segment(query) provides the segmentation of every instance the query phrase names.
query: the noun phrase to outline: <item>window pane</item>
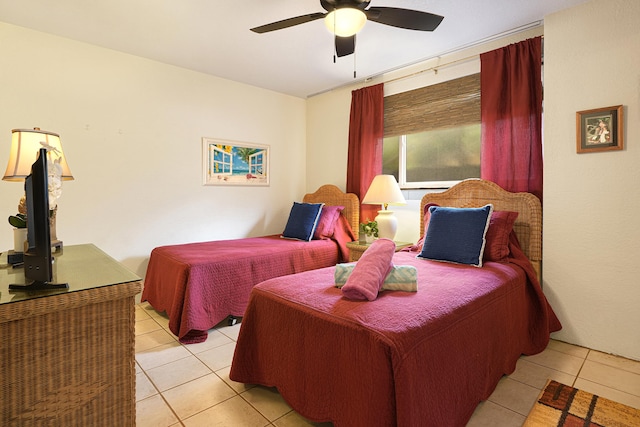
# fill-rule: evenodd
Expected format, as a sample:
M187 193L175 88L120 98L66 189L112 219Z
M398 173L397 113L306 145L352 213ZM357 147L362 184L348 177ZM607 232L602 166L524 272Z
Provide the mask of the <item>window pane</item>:
M431 181L456 181L468 178L480 177L480 137L481 127L479 123L451 128L434 130L408 135L406 139L406 175L407 183Z
M399 152L400 136L394 136L392 137L387 137L383 139L383 169L382 174L393 175L399 183Z

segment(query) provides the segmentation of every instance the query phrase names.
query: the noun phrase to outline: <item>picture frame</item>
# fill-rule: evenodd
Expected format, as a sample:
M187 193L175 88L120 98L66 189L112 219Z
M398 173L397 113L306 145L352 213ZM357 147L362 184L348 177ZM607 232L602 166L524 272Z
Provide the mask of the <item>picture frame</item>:
M618 105L609 107L580 111L576 112L576 126L577 142L576 140L577 153L583 153L598 152L620 150L624 150L624 136L623 105Z
M270 180L269 164L270 156L270 149L269 145L264 145L203 137L202 141L203 173L203 185L242 186L269 186Z

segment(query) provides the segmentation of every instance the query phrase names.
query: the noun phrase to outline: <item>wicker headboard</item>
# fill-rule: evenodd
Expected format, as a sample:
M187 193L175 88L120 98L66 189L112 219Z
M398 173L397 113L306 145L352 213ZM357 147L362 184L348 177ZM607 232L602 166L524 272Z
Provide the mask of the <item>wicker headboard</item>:
M308 203L323 203L330 206L344 206L342 213L348 221L357 240L359 233L359 214L360 204L359 199L355 194L342 192L336 185L327 184L322 186L313 193L304 194L303 202Z
M420 236L424 235L423 213L425 204L435 203L441 206L458 207L480 207L489 203L493 204L495 210L502 210L515 211L519 213L518 217L514 225L514 230L525 253L533 265L540 280L542 253L542 213L540 201L537 197L529 193L512 193L503 189L493 182L477 179L467 179L441 193L428 193L423 196L420 209Z

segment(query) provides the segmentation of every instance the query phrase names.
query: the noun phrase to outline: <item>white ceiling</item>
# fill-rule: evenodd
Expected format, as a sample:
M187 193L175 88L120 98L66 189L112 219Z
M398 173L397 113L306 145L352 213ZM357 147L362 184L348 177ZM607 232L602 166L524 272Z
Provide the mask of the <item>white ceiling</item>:
M356 53L333 61L333 36L325 29L323 19L264 34L252 33L249 28L296 16L324 11L317 0L0 0L0 21L96 45L303 98L354 82L354 67L358 81L449 52L493 36L535 23L541 23L545 15L588 1L580 0L371 0L371 6L386 6L420 10L444 16L444 20L434 32L411 31L368 22L357 37Z

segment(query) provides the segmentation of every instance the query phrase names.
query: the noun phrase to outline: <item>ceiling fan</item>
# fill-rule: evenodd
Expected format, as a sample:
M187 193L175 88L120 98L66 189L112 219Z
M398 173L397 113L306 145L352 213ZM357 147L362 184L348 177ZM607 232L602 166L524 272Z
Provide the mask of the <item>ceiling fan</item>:
M320 0L320 4L328 13L318 12L286 19L257 27L250 30L260 34L290 27L324 18L327 26L335 36L335 49L338 57L349 55L355 52L355 34L363 27L367 20L400 28L422 31L434 31L443 20L443 16L415 10L391 7L368 7L371 0Z

